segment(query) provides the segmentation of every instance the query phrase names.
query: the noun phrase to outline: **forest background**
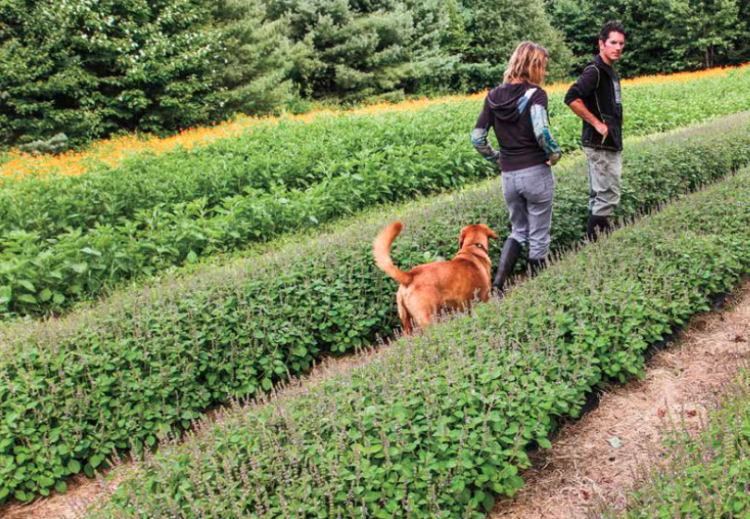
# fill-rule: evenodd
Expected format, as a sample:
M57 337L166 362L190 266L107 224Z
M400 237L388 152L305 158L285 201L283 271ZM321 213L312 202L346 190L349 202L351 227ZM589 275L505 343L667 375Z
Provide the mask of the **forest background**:
M303 112L321 105L348 105L485 90L499 83L512 49L522 40L531 39L550 49L549 81L561 81L574 77L597 52L598 30L606 20L621 20L627 31L626 52L618 67L621 77L667 73L743 63L750 54L750 0L403 0L1 0L0 13L0 150L18 147L26 151L61 151L119 133L138 132L166 135L185 128L219 122L238 114L254 115Z

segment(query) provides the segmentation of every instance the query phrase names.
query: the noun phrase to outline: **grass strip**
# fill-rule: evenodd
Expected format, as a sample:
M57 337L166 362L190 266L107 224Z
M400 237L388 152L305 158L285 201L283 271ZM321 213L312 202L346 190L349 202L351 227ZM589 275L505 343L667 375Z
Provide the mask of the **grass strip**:
M159 437L184 429L204 410L214 405L270 391L275 382L307 371L322 354L343 352L374 343L377 337L390 336L397 319L394 307L395 283L374 267L370 242L381 227L398 216L406 222L406 231L394 246L393 257L399 265L408 266L455 254L459 230L468 223L485 222L504 237L509 223L498 180L466 192L405 206L397 211L377 214L308 243L301 239L273 253L219 268L205 269L189 277L121 294L89 310L58 320L17 324L0 328L0 416L0 496L26 500L49 491L65 477L83 471L91 475L113 450L154 445ZM750 161L750 114L741 114L692 130L644 142L626 153L621 214L629 217L718 179ZM553 238L557 251L584 239L587 199L585 164L580 162L558 173Z
M506 298L478 306L472 314L442 323L421 336L401 338L366 364L312 386L292 389L268 403L236 408L214 424L207 424L183 445L165 448L121 485L104 509L89 516L98 518L169 517L338 518L482 518L493 505L495 494L512 495L524 485L518 471L529 466L528 450L535 447L550 448L549 436L562 416L577 416L589 391L604 380L623 380L643 373L646 348L699 311L708 309L712 295L729 290L750 272L750 169L676 203L575 253L567 254L534 280L518 285Z
M450 190L493 174L493 167L481 160L467 141L482 101L467 101L434 106L415 113L385 113L372 116L321 117L310 123L287 121L261 127L241 137L223 140L193 151L179 150L156 157L144 154L127 160L117 167L77 177L26 177L16 181L6 180L0 189L0 315L36 315L63 311L76 301L100 295L124 280L153 275L169 267L195 261L198 257L243 248L250 242L271 239L283 233L313 227L370 206ZM750 107L750 93L745 87L750 69L742 69L723 76L684 83L638 86L626 89L626 135L637 136L677 128ZM565 150L577 149L581 123L562 103L562 93L552 95L550 109L556 136Z

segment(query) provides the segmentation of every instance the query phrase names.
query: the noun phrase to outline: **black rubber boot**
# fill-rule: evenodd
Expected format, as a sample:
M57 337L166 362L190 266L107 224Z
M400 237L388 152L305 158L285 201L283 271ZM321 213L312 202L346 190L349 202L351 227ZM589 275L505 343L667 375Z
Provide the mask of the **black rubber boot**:
M610 227L609 218L606 216L601 216L590 214L587 225L587 238L593 242L598 240L599 236L609 231Z
M508 238L504 244L492 287L493 291L500 293L504 287L513 271L516 263L522 250L522 245L512 238Z
M532 277L536 276L540 271L547 267L547 263L546 258L540 259L528 259L528 268L529 276Z

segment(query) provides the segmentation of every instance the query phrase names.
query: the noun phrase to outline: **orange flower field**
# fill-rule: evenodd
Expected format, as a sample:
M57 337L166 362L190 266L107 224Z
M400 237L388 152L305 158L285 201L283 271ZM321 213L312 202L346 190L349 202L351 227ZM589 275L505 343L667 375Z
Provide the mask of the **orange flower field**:
M74 176L84 174L92 165L103 164L112 168L125 158L141 152L149 152L157 155L181 147L189 150L197 145L205 145L216 140L235 136L260 126L277 124L280 117L268 116L254 117L241 115L233 119L213 126L190 128L170 137L161 138L146 134L135 134L97 141L81 151L70 151L56 156L34 156L15 150L8 152L10 158L0 165L0 177L21 176L31 174L57 174ZM309 122L322 115L361 114L374 114L383 112L414 111L436 104L482 99L487 91L468 95L454 95L431 99L423 98L396 103L379 103L345 111L322 109L298 115L281 116L286 119ZM749 63L738 67L719 67L705 70L662 75L643 76L623 81L623 86L652 85L665 83L684 82L726 75L732 70L748 68ZM550 93L564 92L571 83L555 83L545 89Z

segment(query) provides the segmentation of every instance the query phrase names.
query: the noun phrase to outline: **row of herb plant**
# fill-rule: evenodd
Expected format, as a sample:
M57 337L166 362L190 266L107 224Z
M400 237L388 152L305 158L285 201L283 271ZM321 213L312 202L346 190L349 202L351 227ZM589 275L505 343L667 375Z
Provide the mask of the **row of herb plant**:
M736 176L679 202L597 243L567 255L535 279L517 286L504 299L477 306L471 314L441 323L423 335L401 338L365 364L311 386L291 387L270 401L232 409L183 444L164 449L120 485L111 501L92 518L176 517L269 518L482 518L494 505L496 494L511 496L525 484L518 472L530 465L527 451L535 446L550 447L549 437L561 417L579 415L588 392L605 380L623 380L644 372L645 350L695 313L708 308L712 295L729 290L750 272L750 168Z
M180 150L160 156L139 156L125 161L115 169L89 173L80 177L27 178L6 182L0 190L0 315L46 314L63 311L76 301L97 296L125 280L145 277L216 252L242 249L250 242L272 239L282 233L315 226L378 203L391 202L452 189L494 174L493 166L482 161L467 142L482 101L467 101L437 105L414 113L384 113L372 116L321 117L310 123L283 120L277 125L264 125L243 136L227 139L190 151ZM625 131L629 135L641 135L682 126L722 114L750 108L750 93L740 87L750 74L750 69L730 73L727 77L652 86L636 86L626 89L628 112ZM562 94L554 94L550 110L557 137L567 151L576 148L580 121L562 104ZM687 95L692 103L682 102Z
M307 371L314 361L327 352L341 353L391 335L397 320L394 309L395 283L374 266L370 243L381 227L399 217L407 228L394 247L393 258L404 267L456 253L459 230L468 223L485 222L503 237L508 235L508 219L499 179L464 192L379 213L311 241L302 238L267 255L199 271L190 276L119 294L85 311L42 322L22 322L0 327L0 416L0 466L0 492L23 500L48 491L55 483L82 470L91 473L111 450L153 444L160 435L185 428L208 407L268 391L276 381ZM626 152L621 215L628 218L719 178L750 162L750 114L741 114L681 133L640 142ZM587 185L584 161L558 172L553 232L555 251L583 241L587 211Z
M664 457L650 457L650 465L642 465L637 473L643 482L629 492L626 509L619 511L609 503L603 504L598 516L606 519L687 518L717 518L738 519L750 517L750 493L747 488L750 483L750 374L745 366L736 381L726 387L712 408L699 434L691 433L686 423L677 421L669 424Z

